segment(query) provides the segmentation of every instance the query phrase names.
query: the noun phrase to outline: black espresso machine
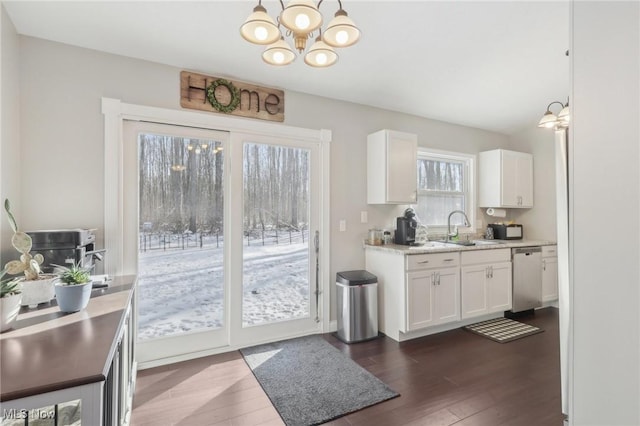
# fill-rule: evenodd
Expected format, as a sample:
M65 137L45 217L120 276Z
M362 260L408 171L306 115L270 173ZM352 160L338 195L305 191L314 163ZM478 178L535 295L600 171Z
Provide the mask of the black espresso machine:
M52 264L64 266L74 262L84 267L94 269L96 259L101 261L106 250L95 250L95 235L92 230L86 229L62 229L58 230L27 231L27 233L32 239L32 252L42 254L44 258L42 270L47 273L52 272L54 268Z
M396 223L395 240L395 244L404 245L410 245L415 244L415 237L417 225L418 225L415 212L412 208L407 208L402 217L397 217Z

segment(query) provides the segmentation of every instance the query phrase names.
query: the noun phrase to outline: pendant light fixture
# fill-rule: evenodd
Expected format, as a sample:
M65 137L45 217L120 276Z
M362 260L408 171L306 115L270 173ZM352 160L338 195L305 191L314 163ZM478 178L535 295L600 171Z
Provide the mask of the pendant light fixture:
M538 127L543 128L556 128L554 129L564 128L568 127L570 119L569 101L565 104L558 101L551 102L547 107L546 111L538 123ZM559 104L561 108L557 116L551 111L551 107L555 104Z
M315 67L327 67L332 65L338 60L338 56L330 46L322 40L321 36L318 36L315 42L306 54L304 60L306 64Z
M281 37L280 31L278 27L271 17L266 13L266 9L260 4L254 8L252 13L241 27L241 34L244 39L255 44L265 45L277 42Z
M352 46L360 39L360 31L348 16L347 12L343 10L341 0L337 0L339 7L326 29L322 32L323 16L319 9L323 0L314 5L313 0L291 0L286 5L280 0L282 10L277 18L277 23L269 16L259 0L258 4L239 30L244 39L254 44L267 45L262 55L264 61L272 65L287 65L295 60L296 54L284 37L291 37L296 50L301 54L306 50L308 40L313 38L316 31L315 41L304 56L305 63L313 67L327 67L332 65L337 61L338 56L334 49Z
M341 48L350 46L354 44L359 40L360 32L351 19L348 17L347 12L340 8L335 14L334 18L327 27L322 36L325 43L331 46Z
M262 55L263 60L269 64L274 65L287 65L294 61L296 56L295 53L289 46L286 42L283 37L279 37L281 38L276 42L265 49Z

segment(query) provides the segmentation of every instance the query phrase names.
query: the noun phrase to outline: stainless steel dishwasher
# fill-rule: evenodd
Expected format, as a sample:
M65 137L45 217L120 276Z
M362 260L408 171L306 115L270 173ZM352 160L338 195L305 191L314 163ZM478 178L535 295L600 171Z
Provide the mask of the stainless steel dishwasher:
M512 287L512 295L513 299L512 306L512 312L516 313L533 309L542 306L542 268L541 247L524 247L520 248L512 248Z

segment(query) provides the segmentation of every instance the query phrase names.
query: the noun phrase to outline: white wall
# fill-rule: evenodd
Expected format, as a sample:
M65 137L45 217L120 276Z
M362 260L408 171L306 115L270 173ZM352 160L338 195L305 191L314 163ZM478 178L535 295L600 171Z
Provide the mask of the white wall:
M0 5L0 32L1 36L0 57L0 150L0 201L2 205L0 211L0 270L4 267L5 262L17 255L10 242L12 231L8 223L4 208L4 198L10 198L12 210L19 220L21 210L20 183L20 120L19 107L20 103L19 80L19 39L14 26L2 5ZM17 224L22 225L21 221Z
M179 69L167 66L20 36L22 121L22 156L31 158L31 166L22 173L22 194L37 191L39 198L23 197L23 211L21 217L23 228L98 227L98 246L102 244L103 212L103 117L100 111L101 96L117 98L129 103L179 109ZM339 270L364 268L364 252L361 248L367 229L376 225L389 225L404 207L368 206L366 202L366 135L382 128L389 128L418 134L420 146L471 153L499 147L508 147L508 138L503 135L325 98L286 91L285 124L318 129L327 128L333 131L331 146L331 277ZM369 211L369 224L359 224L361 210ZM338 222L341 218L347 220L347 232L338 232ZM221 69L207 71L212 74L225 72Z
M509 137L511 149L532 154L534 158L534 209L511 209L509 219L524 225L524 234L526 239L548 240L557 241L556 221L555 176L555 138L554 131L549 129L541 129L537 127L537 123L532 123L530 128Z
M640 425L640 319L639 315L640 279L640 176L639 171L640 149L640 2L590 2L574 1L571 45L573 114L569 145L570 213L570 241L573 294L573 359L570 419L573 425Z

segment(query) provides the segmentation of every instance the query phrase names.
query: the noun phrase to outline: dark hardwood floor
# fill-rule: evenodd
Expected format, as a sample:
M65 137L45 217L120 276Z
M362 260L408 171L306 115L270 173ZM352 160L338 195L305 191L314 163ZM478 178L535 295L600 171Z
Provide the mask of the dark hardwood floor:
M500 344L459 329L401 343L385 338L346 346L329 333L324 338L398 392L402 396L348 415L329 423L333 425L402 425L547 426L560 426L564 423L561 411L558 318L558 309L548 308L536 311L536 315L519 320L543 328L545 332L504 344ZM282 421L239 353L235 352L139 371L132 420L133 426L190 425L283 425Z

